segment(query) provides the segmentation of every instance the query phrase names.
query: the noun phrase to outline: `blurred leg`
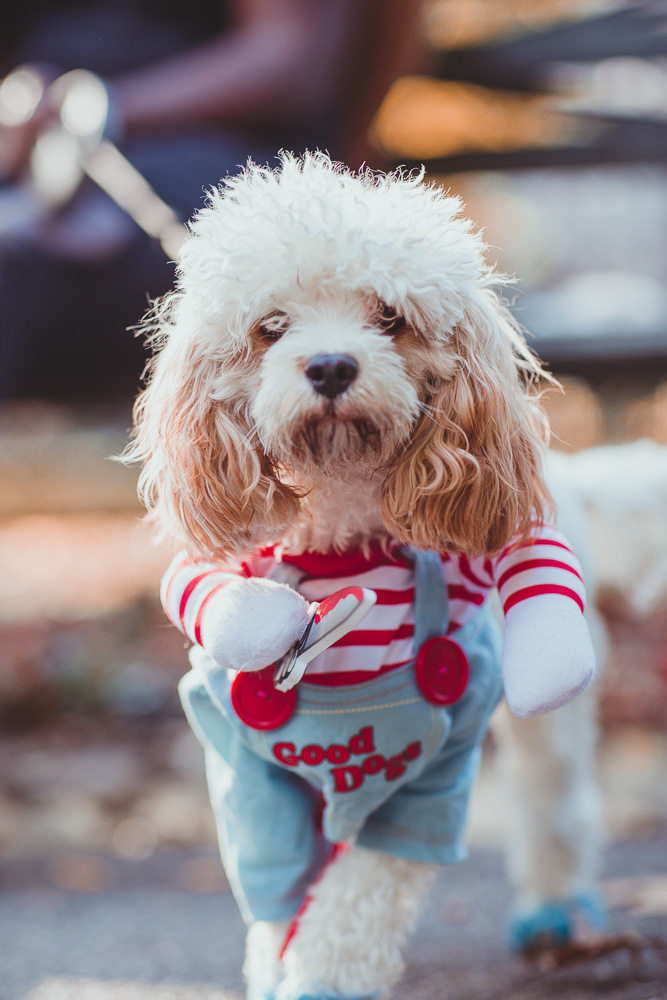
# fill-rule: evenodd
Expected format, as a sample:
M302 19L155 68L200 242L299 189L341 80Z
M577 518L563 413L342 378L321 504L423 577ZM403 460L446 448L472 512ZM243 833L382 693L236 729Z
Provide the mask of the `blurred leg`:
M0 238L0 399L36 397L64 401L98 402L102 398L130 400L136 395L147 356L141 341L133 332L146 312L150 301L174 287L174 268L157 242L150 238L92 183L86 180L70 203L27 235ZM235 134L201 131L188 135L163 134L131 140L123 151L156 191L185 220L203 205L206 191L217 184L222 176L239 171L251 153L260 163L271 159L272 151Z
M506 780L509 876L515 891L514 915L511 930L512 947L522 949L538 943L568 940L576 933L576 923L580 919L593 926L603 926L604 918L596 887L601 850L600 797L595 775L595 755L596 733L594 691L588 691L575 701L553 713L528 719L517 719L503 704L496 718L494 728L501 750L500 767Z

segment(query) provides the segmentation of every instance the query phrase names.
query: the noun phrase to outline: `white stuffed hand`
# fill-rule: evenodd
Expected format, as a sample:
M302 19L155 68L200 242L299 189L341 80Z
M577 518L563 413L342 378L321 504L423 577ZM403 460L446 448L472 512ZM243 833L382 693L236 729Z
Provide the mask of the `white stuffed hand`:
M213 595L204 608L201 626L201 645L221 667L247 671L261 670L282 657L300 637L308 620L308 602L287 585L260 578L235 580Z
M576 604L569 598L557 595L541 595L518 603L507 612L502 662L502 668L506 698L512 712L519 717L526 717L551 711L569 702L589 685L594 675L595 658L586 621Z

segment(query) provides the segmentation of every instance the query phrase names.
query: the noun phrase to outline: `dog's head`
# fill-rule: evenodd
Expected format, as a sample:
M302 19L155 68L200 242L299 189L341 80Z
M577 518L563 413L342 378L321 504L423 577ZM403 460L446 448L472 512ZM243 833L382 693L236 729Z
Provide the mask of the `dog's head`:
M285 155L275 172L250 165L242 175L225 180L195 219L183 251L178 290L157 307L152 322L158 346L147 387L137 402L135 455L145 462L141 485L144 499L165 530L195 552L221 555L277 540L299 515L300 491L318 477L342 475L351 465L383 477L383 520L388 532L419 547L494 553L549 502L541 473L541 448L547 428L530 393L540 370L493 288L499 282L484 260L484 245L454 198L412 176L349 173L320 153L298 160Z

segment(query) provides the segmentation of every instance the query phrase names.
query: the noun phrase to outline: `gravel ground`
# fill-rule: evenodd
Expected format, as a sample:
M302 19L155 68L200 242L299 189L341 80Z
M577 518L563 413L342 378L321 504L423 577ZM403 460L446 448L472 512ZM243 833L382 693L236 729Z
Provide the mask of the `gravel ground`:
M225 889L208 892L183 889L180 871L214 864L211 854L161 853L144 862L132 863L92 856L87 859L89 875L97 867L107 873L107 888L97 892L90 877L82 892L44 888L44 862L21 861L0 866L5 891L0 898L0 995L3 1000L241 1000L243 995L240 971L243 931L231 894ZM543 974L506 953L503 937L510 897L499 852L476 851L468 862L444 871L425 910L409 950L407 971L393 1000L584 1000L602 996L609 1000L665 1000L667 996L667 960L647 947L636 965L623 953ZM613 912L613 929L667 937L667 829L647 837L613 845L608 851L605 886L617 906Z

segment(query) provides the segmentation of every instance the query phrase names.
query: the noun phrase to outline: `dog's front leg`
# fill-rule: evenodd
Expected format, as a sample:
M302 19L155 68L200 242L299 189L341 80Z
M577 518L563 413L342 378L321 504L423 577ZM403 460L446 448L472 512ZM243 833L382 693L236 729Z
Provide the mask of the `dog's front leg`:
M402 947L415 922L419 903L438 866L404 860L353 846L349 851L339 854L310 892L310 901L299 919L296 931L286 950L284 958L285 977L276 994L277 1000L355 1000L384 997L403 972Z
M289 922L274 922L257 921L249 926L246 941L246 947L243 971L247 987L247 1000L273 1000L278 985L283 976L283 964L280 955L289 927Z

